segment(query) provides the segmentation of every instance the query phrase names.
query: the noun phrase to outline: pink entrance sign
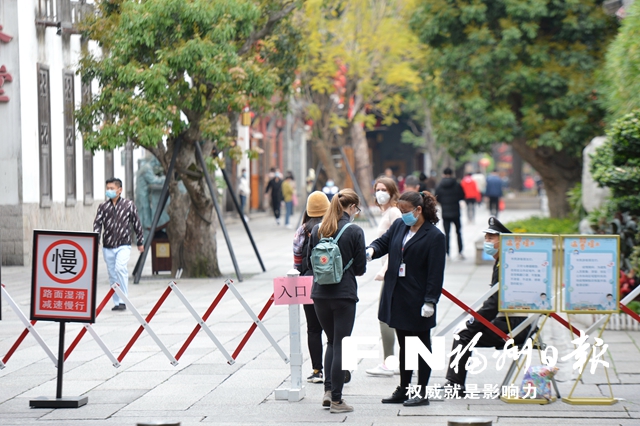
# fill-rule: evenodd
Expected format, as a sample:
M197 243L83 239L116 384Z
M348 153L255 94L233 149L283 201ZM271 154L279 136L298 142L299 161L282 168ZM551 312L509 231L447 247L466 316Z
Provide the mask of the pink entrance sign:
M313 304L311 297L311 290L313 282L313 276L302 276L300 277L278 277L274 279L274 301L276 305L309 304Z

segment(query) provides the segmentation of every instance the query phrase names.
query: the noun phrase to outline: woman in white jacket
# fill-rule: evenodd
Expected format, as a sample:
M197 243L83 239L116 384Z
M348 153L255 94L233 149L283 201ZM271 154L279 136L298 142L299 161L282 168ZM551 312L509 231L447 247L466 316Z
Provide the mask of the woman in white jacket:
M401 213L397 206L397 201L399 197L399 192L396 184L393 179L386 177L379 177L374 184L374 188L376 203L380 208L382 212L382 216L378 225L377 236L380 237L387 231L393 222L401 217ZM386 323L380 322L380 329L383 346L384 357L383 362L374 368L365 371L369 374L376 376L393 376L394 369L388 368L384 361L390 356L394 356L395 334L394 329L389 327ZM374 280L382 282L381 291L384 286L384 276L387 269L388 256L381 257L382 265Z

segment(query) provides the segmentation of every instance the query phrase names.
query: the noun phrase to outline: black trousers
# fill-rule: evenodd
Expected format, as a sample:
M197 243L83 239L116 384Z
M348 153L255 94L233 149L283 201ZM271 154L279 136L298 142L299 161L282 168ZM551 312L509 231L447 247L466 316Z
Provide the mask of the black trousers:
M457 365L457 373L451 365L454 360L455 354L450 358L446 378L450 382L464 385L465 383L467 372L465 368L467 362L472 355L471 351L466 351L460 359ZM484 325L481 330L482 335L474 347L490 347L503 348L505 341L486 327ZM462 344L462 349L471 342L476 333L472 333L467 328L458 333L460 339L453 344L452 350ZM508 334L509 328L505 317L498 317L491 322L498 328ZM528 334L530 327L517 335L513 342L517 345L524 343ZM509 321L511 329L515 329L522 322L527 318L521 317L510 317Z
M474 198L466 198L465 201L467 208L467 217L470 222L473 222L475 218L475 209L476 199Z
M400 349L399 354L400 360L400 386L402 390L406 391L410 384L413 370L406 370L405 355L406 344L404 339L408 336L417 336L427 348L431 352L430 330L420 331L412 331L395 329L399 344ZM431 369L427 363L419 356L418 367L418 372L417 376L421 394L424 396L431 372Z
M450 232L451 224L454 224L456 228L458 248L459 253L462 253L463 248L460 217L455 218L450 218L452 219L443 218L443 223L445 234L445 248L448 256L450 252L449 248L450 246L449 239L450 241Z
M490 214L495 217L497 217L499 212L499 203L500 197L488 197L489 199L489 206Z
M323 349L322 344L322 332L323 330L318 318L313 304L305 304L303 306L307 323L307 341L313 370L323 370L322 353Z
M272 201L272 207L274 215L277 221L280 217L281 202L279 201Z
M342 392L344 384L345 374L342 368L342 338L350 336L355 322L356 302L350 299L314 299L314 305L319 321L327 336L327 347L325 355L325 371L324 384L325 391L331 391L333 402L340 402L342 398Z

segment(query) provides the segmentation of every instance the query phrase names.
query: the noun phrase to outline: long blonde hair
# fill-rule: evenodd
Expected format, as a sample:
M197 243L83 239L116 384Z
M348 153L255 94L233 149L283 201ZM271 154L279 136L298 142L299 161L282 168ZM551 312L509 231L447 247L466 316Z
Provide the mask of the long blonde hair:
M331 237L335 235L338 229L338 222L342 216L345 209L352 205L359 205L359 196L351 189L347 188L340 191L336 194L334 196L319 228L319 237Z

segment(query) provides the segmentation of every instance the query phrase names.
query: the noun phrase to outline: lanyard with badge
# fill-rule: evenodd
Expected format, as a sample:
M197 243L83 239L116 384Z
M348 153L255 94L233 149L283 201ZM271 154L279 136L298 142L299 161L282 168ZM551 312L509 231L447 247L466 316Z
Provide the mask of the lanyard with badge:
M403 243L401 251L402 255L401 256L401 263L399 269L398 276L401 277L405 277L406 275L406 265L404 262L404 247L409 240L415 235L415 232L413 232L409 229L403 240Z

